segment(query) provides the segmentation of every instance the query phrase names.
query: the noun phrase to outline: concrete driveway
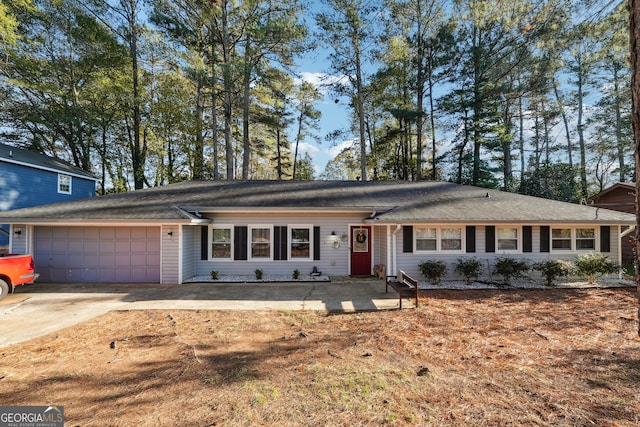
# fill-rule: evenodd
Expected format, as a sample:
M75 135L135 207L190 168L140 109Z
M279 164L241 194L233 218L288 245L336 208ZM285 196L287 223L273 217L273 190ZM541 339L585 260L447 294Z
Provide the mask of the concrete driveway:
M349 312L394 309L398 308L398 296L393 290L386 295L384 281L373 279L332 278L332 282L260 283L214 283L171 285L143 284L68 284L38 283L22 286L0 302L0 347L34 338L88 320L112 310L177 309L195 310L312 310ZM407 299L406 308L413 307Z

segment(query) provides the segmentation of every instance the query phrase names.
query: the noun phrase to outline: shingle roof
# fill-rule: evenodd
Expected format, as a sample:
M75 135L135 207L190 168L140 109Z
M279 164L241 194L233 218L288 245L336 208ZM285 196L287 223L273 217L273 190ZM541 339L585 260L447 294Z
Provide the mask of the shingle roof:
M322 181L189 181L165 186L50 205L0 212L0 222L18 222L34 223L67 221L81 223L101 221L197 222L201 213L206 218L208 213L225 210L316 211L320 210L359 211L367 221L381 223L454 222L477 223L560 223L599 222L615 224L634 224L636 218L632 215L602 209L487 189L444 182L386 182Z
M7 145L0 143L0 162L4 162L28 165L36 168L55 171L77 176L88 179L97 180L94 175L63 160Z

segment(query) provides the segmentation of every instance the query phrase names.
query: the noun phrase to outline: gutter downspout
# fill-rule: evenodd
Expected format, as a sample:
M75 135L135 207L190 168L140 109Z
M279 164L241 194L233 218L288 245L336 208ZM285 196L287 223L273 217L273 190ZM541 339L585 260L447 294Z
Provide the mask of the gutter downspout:
M400 224L396 224L396 228L391 234L392 240L391 249L390 253L388 250L388 258L391 257L391 259L388 259L388 264L391 268L387 270L387 275L395 275L397 271L397 233L401 230L402 226ZM390 229L390 226L387 227Z
M622 227L620 224L618 227L618 236L619 234L618 243L618 265L622 265L622 239L631 233L635 231L636 227L636 225L632 225L627 228L623 233L622 231ZM622 270L620 270L619 275L619 280L623 279L622 274Z

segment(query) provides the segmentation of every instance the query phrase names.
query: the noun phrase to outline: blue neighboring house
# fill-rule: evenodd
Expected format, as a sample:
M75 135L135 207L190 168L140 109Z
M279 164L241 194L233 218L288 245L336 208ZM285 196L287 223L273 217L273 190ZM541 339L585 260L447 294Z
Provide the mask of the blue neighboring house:
M6 211L15 209L73 200L95 196L97 177L65 161L0 143L0 211ZM8 250L9 240L8 225L0 225L0 252Z

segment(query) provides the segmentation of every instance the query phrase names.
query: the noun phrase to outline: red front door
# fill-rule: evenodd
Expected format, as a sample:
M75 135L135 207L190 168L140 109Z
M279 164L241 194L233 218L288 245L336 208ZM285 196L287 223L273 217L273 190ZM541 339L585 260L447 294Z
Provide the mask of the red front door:
M351 254L351 275L371 275L371 226L350 226Z

